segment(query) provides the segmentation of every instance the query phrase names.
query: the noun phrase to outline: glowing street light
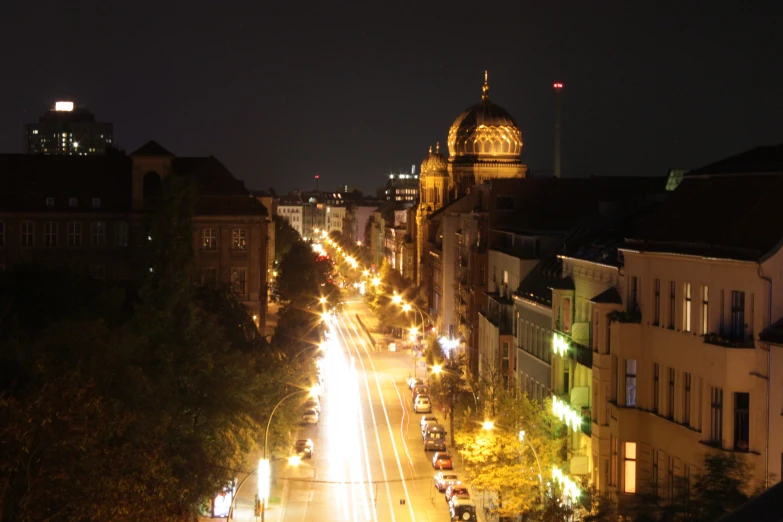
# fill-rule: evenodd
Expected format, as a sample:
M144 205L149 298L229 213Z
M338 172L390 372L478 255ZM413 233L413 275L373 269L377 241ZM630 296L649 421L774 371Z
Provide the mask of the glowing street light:
M375 286L379 286L381 283L381 281L379 277L376 277L372 279L372 284Z
M370 270L365 269L363 272L363 277L369 277L370 272L368 271Z
M293 455L288 458L288 464L294 466L298 466L302 461L301 457L298 455Z
M436 364L432 366L432 373L438 375L442 373L443 371L442 365Z
M401 296L398 294L394 294L393 298L392 296L392 301L393 303L398 304L402 303L402 296Z
M320 297L319 301L321 305L326 304L327 300L326 297Z
M411 305L407 303L404 303L402 307L402 310L405 312L410 312L412 309Z
M482 424L482 429L486 431L490 431L494 429L495 425L493 421L489 420L485 420Z

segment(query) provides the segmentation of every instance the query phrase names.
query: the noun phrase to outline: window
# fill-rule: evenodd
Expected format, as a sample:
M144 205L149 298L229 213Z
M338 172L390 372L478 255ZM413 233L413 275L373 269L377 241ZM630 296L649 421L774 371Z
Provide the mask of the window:
M628 299L628 307L629 311L637 311L639 307L638 302L638 290L639 278L636 276L632 276L630 283Z
M682 421L686 426L690 426L691 395L691 381L692 377L690 372L685 372L683 375L683 408Z
M653 324L657 327L660 323L660 308L661 304L660 299L661 283L660 279L655 279L654 286L654 320Z
M502 347L503 352L502 353L502 371L507 372L510 368L510 351L509 342L504 341Z
M20 229L20 238L21 246L26 247L30 247L34 246L34 223L31 221L22 221Z
M674 472L675 458L670 456L667 459L667 499L670 504L674 499L674 490L675 492L674 483Z
M67 226L68 236L68 247L82 247L82 224L79 222L68 222Z
M485 264L480 264L480 283L483 287L484 286L486 285L487 277L487 269Z
M5 223L2 221L0 221L0 248L4 247L5 231Z
M237 294L246 294L246 273L247 269L243 267L231 267L231 281L232 291Z
M731 311L730 334L731 339L738 341L744 340L745 334L745 292L739 291L732 291L731 299Z
M116 222L115 225L114 238L115 236L115 245L119 247L128 247L128 222Z
M684 297L683 320L683 332L691 332L691 306L692 302L691 287L691 283L685 283L684 286L683 299Z
M660 380L660 366L658 363L654 363L653 374L653 411L656 413L660 413L660 408L659 404L660 392L659 384Z
M217 268L211 267L202 269L202 284L207 287L212 288L216 288L218 283L217 274Z
M659 489L659 462L660 454L659 450L653 449L652 454L652 466L651 489L651 494L655 497L657 497Z
M734 392L734 449L738 451L749 451L749 393L741 392Z
M44 242L45 246L50 247L57 247L58 229L58 222L48 221L44 225Z
M207 250L215 250L217 247L217 230L212 228L205 228L202 232L202 249Z
M670 294L669 317L669 328L674 330L675 324L675 316L676 284L673 280L670 283Z
M610 483L613 487L617 485L617 476L618 468L617 470L618 462L617 464L618 448L618 440L610 435L611 443L611 450L610 473Z
M626 406L636 406L636 392L637 376L636 378L637 370L637 360L626 360L626 374L625 378L626 384Z
M675 399L675 386L676 370L673 368L669 368L668 377L668 393L667 397L668 401L667 408L667 413L670 418L674 419Z
M69 198L69 206L72 207L76 207L78 204L78 199L74 197L70 197L72 198Z
M570 298L566 298L563 300L562 313L562 328L565 333L570 333L571 319L571 302Z
M100 221L96 221L91 223L90 227L91 229L91 245L100 247L105 245L105 222Z
M624 492L630 494L636 493L636 442L625 442L624 475Z
M105 267L102 265L91 265L89 271L90 269L90 276L96 280L105 281L106 277L105 271Z
M711 332L708 331L709 323L708 319L709 317L709 287L705 285L702 289L702 298L701 321L701 333L705 335Z
M711 387L711 415L710 438L710 442L714 443L719 446L722 445L723 400L723 389Z
M101 199L96 197L92 198L92 207L97 208L99 208L101 205Z
M53 197L47 197L45 201L46 203L46 207L50 208L54 206L54 201L55 201Z

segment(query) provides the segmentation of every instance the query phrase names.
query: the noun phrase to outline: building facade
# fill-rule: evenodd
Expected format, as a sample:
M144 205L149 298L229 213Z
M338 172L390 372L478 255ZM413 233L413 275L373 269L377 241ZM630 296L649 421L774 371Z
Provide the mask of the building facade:
M95 116L89 111L82 107L75 107L73 102L57 102L53 108L40 117L38 122L25 125L25 141L24 152L28 154L63 155L75 155L79 156L101 154L105 154L107 148L113 146L113 124L106 122L96 122Z
M25 262L59 263L102 280L117 281L132 281L140 278L140 253L147 240L146 219L155 204L163 179L174 174L193 180L197 193L193 228L193 246L203 283L230 286L260 328L264 328L266 312L266 247L267 211L215 157L176 157L155 142L149 142L129 156L115 151L102 156L57 156L0 154L0 175L4 180L0 194L0 265L6 267Z

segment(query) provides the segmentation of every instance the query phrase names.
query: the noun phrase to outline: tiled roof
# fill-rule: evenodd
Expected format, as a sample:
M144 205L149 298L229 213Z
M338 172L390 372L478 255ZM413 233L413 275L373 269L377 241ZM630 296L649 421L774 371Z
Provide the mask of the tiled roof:
M222 163L212 156L207 157L176 157L172 159L172 170L176 173L191 178L195 183L199 194L222 195L240 195L244 196L249 194L242 181L237 179Z
M623 213L665 194L667 178L662 176L652 178L634 177L551 178L533 179L508 179L492 180L490 204L491 226L496 229L529 233L564 232L571 230L581 221L609 213ZM497 196L514 196L514 210L500 211L495 209Z
M170 157L175 156L169 151L153 140L150 140L135 151L129 155L131 156L135 156L158 157L163 156Z
M622 300L620 295L618 291L615 287L611 287L603 292L589 300L594 303L605 304L622 304Z
M688 172L684 177L692 177L702 175L707 175L769 173L783 173L783 144L769 146L762 146L754 148L697 169Z
M710 257L757 261L777 251L783 238L783 223L780 219L778 206L783 199L783 175L747 174L740 176L686 177L669 199L630 236L626 247L645 251L678 253Z
M0 154L0 212L129 212L132 206L131 159L120 152L105 155L75 156L53 155ZM95 197L100 198L100 207L95 209L90 201ZM50 197L54 199L54 205L47 208L45 200ZM77 198L77 207L69 206L69 198Z
M267 209L255 197L247 196L217 196L203 195L198 197L195 206L195 213L199 216L212 216L253 215L261 217L269 215Z

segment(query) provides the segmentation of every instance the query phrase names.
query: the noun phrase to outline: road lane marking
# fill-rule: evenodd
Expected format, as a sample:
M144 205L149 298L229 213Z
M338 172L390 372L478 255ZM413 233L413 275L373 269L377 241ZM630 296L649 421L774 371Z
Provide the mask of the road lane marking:
M361 338L354 322L350 318L350 316L346 315L350 324L356 335L360 339L361 343L371 367L380 399L380 404L383 411L390 437L395 458L400 475L405 496L407 506L411 517L411 521L415 522L416 519L406 481L399 454L387 410L383 400L383 393L380 385L380 381L371 356L366 346L366 342ZM359 361L365 371L365 380L366 378L366 372L363 359L359 357Z
M387 493L389 507L393 522L395 519L393 508L392 499L388 476L383 458L382 446L380 441L379 434L377 427L377 422L372 405L372 398L366 371L364 373L365 388L367 395L367 399L370 406L370 410L374 432L375 432L376 442L380 459L382 472ZM353 358L350 347L343 329L338 327L338 331L343 339L345 347L352 359ZM375 520L377 521L377 507L373 501L373 508L372 512ZM364 441L365 451L367 451L366 432L362 428ZM366 458L368 469L369 467L369 455ZM354 343L354 348L359 356L359 352Z
M407 435L407 429L404 430L403 426L406 419L410 420L411 417L408 413L408 411L402 396L399 391L396 381L392 380L393 384L403 410L403 414L401 418L400 427L400 436L407 456L411 476L415 476L415 471L411 455L405 439ZM414 480L413 485L414 490L418 493L418 488L416 483Z

